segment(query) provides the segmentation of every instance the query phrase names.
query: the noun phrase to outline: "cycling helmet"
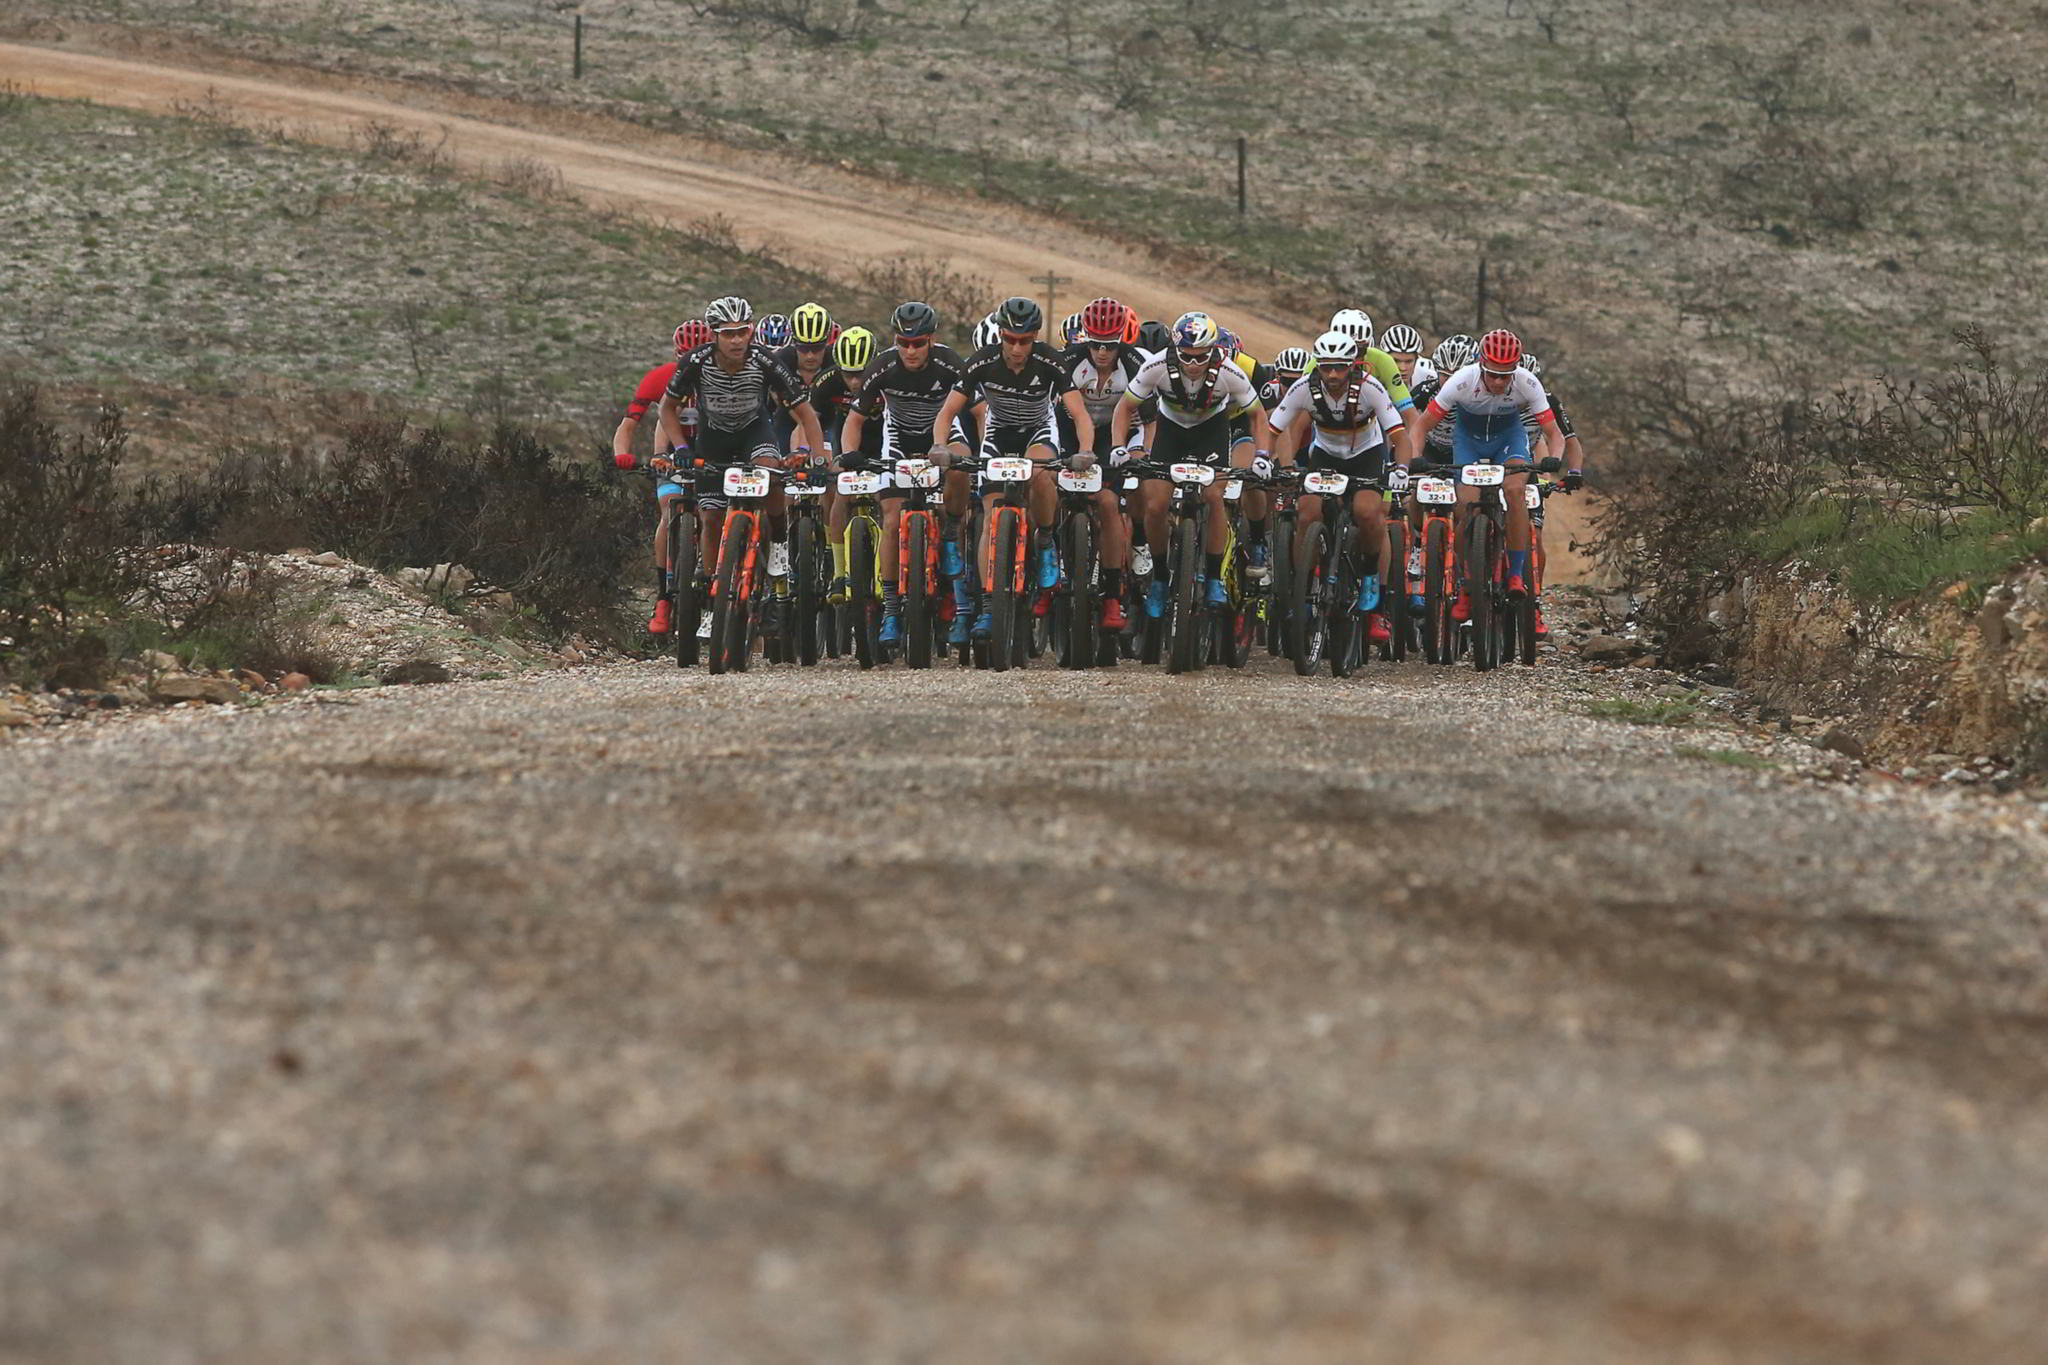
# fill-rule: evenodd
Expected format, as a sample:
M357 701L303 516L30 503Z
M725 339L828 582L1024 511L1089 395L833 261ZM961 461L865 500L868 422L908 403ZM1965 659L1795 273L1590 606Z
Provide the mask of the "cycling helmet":
M789 318L791 338L794 342L810 345L828 343L832 330L832 322L828 311L820 305L812 302L806 302L793 311Z
M1543 372L1542 362L1534 355L1525 351L1521 357L1519 364L1521 368L1528 371L1533 377L1540 378Z
M1141 323L1138 330L1137 344L1141 349L1156 354L1166 349L1171 343L1170 331L1164 322L1156 320L1149 320Z
M1083 313L1076 312L1065 318L1061 325L1061 335L1063 344L1070 345L1080 338L1084 324Z
M1189 312L1181 315L1172 326L1169 343L1176 348L1191 349L1206 349L1216 346L1220 339L1219 329L1211 317L1204 312Z
M1310 366L1310 355L1304 347L1289 347L1281 351L1274 359L1273 368L1280 375L1298 377L1305 373Z
M1000 338L1000 329L997 314L991 313L978 323L973 334L972 342L974 350L979 351L996 344Z
M1226 353L1234 356L1242 352L1243 348L1239 336L1231 329L1218 327L1218 344L1224 349Z
M1438 370L1429 357L1419 355L1414 364L1408 386L1412 389L1437 380L1440 376Z
M1123 334L1123 342L1128 345L1137 345L1141 328L1140 320L1134 308L1125 307L1125 324Z
M757 326L757 338L761 344L771 349L779 348L789 342L791 330L791 322L787 315L772 314L761 318Z
M1332 329L1319 336L1313 345L1313 359L1317 365L1340 362L1350 364L1357 362L1360 345L1354 337L1344 332Z
M865 370L873 358L875 350L875 337L869 329L862 327L853 327L843 332L837 339L834 349L834 361L841 370L851 373L858 373Z
M1080 314L1083 333L1090 342L1113 343L1124 339L1127 321L1131 315L1129 310L1116 300L1104 297L1091 302Z
M682 356L713 341L711 326L701 319L691 319L677 328L674 337L677 356Z
M1021 296L1012 296L1004 301L993 315L1000 329L1016 333L1036 333L1043 329L1044 321L1043 310L1035 300Z
M1440 374L1448 376L1470 364L1476 350L1476 341L1467 334L1457 334L1443 339L1433 353L1432 359L1435 367Z
M1397 324L1386 329L1379 338L1380 347L1387 352L1420 355L1423 349L1422 338L1416 329L1405 324Z
M1353 338L1362 352L1372 347L1374 336L1373 324L1368 314L1357 308L1348 308L1337 311L1330 319L1329 329L1343 333Z
M714 300L706 308L705 321L714 328L724 325L750 324L753 318L753 311L750 304L745 298L737 296L726 296Z
M893 313L891 323L895 335L913 338L935 335L939 321L937 313L929 304L919 301L908 301L899 305Z
M1497 329L1487 333L1479 342L1478 353L1482 367L1494 373L1511 373L1518 365L1522 357L1522 348L1520 340L1514 333L1505 329Z

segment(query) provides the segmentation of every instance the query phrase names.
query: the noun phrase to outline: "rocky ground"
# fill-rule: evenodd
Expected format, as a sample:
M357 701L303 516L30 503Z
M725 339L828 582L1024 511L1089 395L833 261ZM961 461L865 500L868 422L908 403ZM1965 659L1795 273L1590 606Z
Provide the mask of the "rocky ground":
M0 745L0 1113L0 1357L60 1362L435 1359L454 1361L1846 1361L2043 1360L2048 1037L2040 926L2048 840L2035 799L1894 781L1743 713L1739 698L1624 664L1596 674L1558 659L1530 673L1376 666L1347 683L1278 671L871 675L838 666L714 678L647 661L441 686L329 691L277 706L184 710L133 725L39 729Z

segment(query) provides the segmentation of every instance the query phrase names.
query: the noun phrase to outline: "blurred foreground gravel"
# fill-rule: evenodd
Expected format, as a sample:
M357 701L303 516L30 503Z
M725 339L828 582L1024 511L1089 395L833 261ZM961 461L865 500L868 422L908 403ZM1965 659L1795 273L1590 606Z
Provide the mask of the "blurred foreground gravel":
M2048 858L2032 803L1823 784L1673 756L1682 735L1584 718L1581 674L1372 669L1356 682L1234 675L765 672L719 680L652 663L166 718L0 747L0 1361L173 1362L1594 1362L2048 1360Z

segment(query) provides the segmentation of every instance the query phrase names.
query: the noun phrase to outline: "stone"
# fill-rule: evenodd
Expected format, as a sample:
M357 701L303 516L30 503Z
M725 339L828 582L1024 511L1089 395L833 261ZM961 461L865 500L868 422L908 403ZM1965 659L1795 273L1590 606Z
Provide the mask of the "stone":
M247 687L257 690L262 690L269 687L270 681L263 673L254 670L244 669L236 671L235 680Z
M452 677L444 665L430 660L416 659L394 665L384 670L380 676L380 682L387 685L409 684L414 685L448 683Z
M142 653L141 662L147 669L157 672L174 672L183 670L181 661L171 654L157 650L147 650Z
M229 704L240 699L241 693L235 684L224 679L181 675L162 677L151 685L150 697L159 703L170 704L187 701L197 701L213 704Z
M1580 652L1585 659L1595 662L1615 662L1631 658L1639 652L1639 647L1631 641L1607 635L1593 635L1580 645Z
M24 712L5 706L0 706L0 729L26 726L32 724L32 718Z
M1837 727L1829 730L1819 739L1819 747L1857 762L1863 762L1867 756L1867 747L1861 739L1846 729Z
M323 567L342 567L347 562L336 552L330 551L308 556L306 562L313 565Z
M305 690L312 685L312 681L308 675L300 672L293 672L285 675L280 681L281 688L288 692L296 692Z

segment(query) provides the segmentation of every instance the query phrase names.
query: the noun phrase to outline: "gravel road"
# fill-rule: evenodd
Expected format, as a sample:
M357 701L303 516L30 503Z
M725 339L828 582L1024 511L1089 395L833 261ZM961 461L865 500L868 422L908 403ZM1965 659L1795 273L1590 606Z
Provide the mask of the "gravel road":
M1673 734L1585 718L1585 675L1377 669L1347 684L1281 675L760 673L717 680L651 662L169 718L0 745L0 1360L50 1362L1433 1362L2048 1360L2048 995L2043 988L2044 837L2031 802L1823 785L1675 756Z

